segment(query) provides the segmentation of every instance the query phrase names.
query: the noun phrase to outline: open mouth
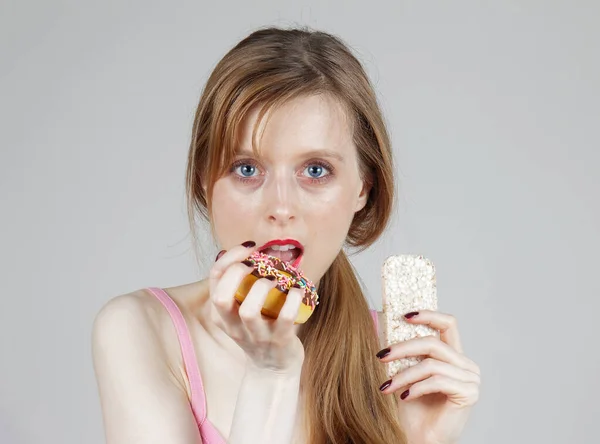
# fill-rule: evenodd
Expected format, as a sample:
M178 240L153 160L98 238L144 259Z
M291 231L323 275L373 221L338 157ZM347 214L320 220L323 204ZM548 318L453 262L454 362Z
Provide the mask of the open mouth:
M285 244L283 241L272 241L263 246L259 251L265 254L276 257L283 261L291 264L292 266L297 267L301 261L303 254L303 248L298 242L294 241Z

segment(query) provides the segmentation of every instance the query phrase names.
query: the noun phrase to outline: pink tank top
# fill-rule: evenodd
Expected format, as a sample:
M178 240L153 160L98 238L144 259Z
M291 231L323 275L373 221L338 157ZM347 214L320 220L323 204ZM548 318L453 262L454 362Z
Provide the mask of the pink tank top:
M166 309L173 321L176 330L182 353L184 367L189 379L191 394L190 405L201 435L202 443L207 444L226 444L225 440L218 431L207 418L207 414L206 401L201 377L191 337L184 318L181 312L176 304L164 290L160 288L151 287L146 289L156 296ZM378 330L377 310L370 310L375 325L376 333Z

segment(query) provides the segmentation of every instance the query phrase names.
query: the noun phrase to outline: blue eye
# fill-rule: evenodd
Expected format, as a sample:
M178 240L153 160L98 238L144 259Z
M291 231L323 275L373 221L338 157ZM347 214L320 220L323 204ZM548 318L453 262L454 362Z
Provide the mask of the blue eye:
M314 178L318 178L323 171L323 167L316 165L314 165L307 168L309 175Z
M252 165L248 164L243 164L236 167L235 168L236 170L240 169L241 175L244 177L252 177L254 172L256 172L256 167Z
M314 163L309 165L305 170L305 172L308 172L308 177L315 179L321 179L328 176L331 172L330 173L329 167L322 165L318 163Z

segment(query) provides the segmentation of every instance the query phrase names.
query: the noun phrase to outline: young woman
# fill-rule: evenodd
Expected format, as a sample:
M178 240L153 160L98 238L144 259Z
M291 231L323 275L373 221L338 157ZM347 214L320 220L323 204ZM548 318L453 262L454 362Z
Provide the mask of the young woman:
M390 142L375 95L361 64L339 38L323 32L269 28L253 32L223 57L208 80L196 112L187 169L187 188L192 234L198 213L209 221L214 238L222 249L205 280L168 289L150 288L112 298L98 314L94 324L93 353L108 443L252 443L285 443L456 444L472 407L479 397L479 367L462 353L456 320L448 314L425 311L407 316L409 322L431 326L441 331L440 338L414 339L379 351L383 343L375 314L370 312L357 277L342 247L365 249L384 232L392 207L394 187ZM240 282L252 270L242 262L257 249L297 263L318 289L320 304L305 324L294 324L303 291L292 288L277 320L261 316L261 306L274 282L259 278L241 305L233 297ZM424 360L387 381L383 364L406 356L424 356Z

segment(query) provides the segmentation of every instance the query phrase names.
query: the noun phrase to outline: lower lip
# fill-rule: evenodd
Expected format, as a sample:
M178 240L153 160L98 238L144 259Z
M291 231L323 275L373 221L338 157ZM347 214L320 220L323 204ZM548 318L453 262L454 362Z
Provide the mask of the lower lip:
M303 253L301 252L300 254L292 264L293 267L296 268L299 266L301 261L303 257Z

